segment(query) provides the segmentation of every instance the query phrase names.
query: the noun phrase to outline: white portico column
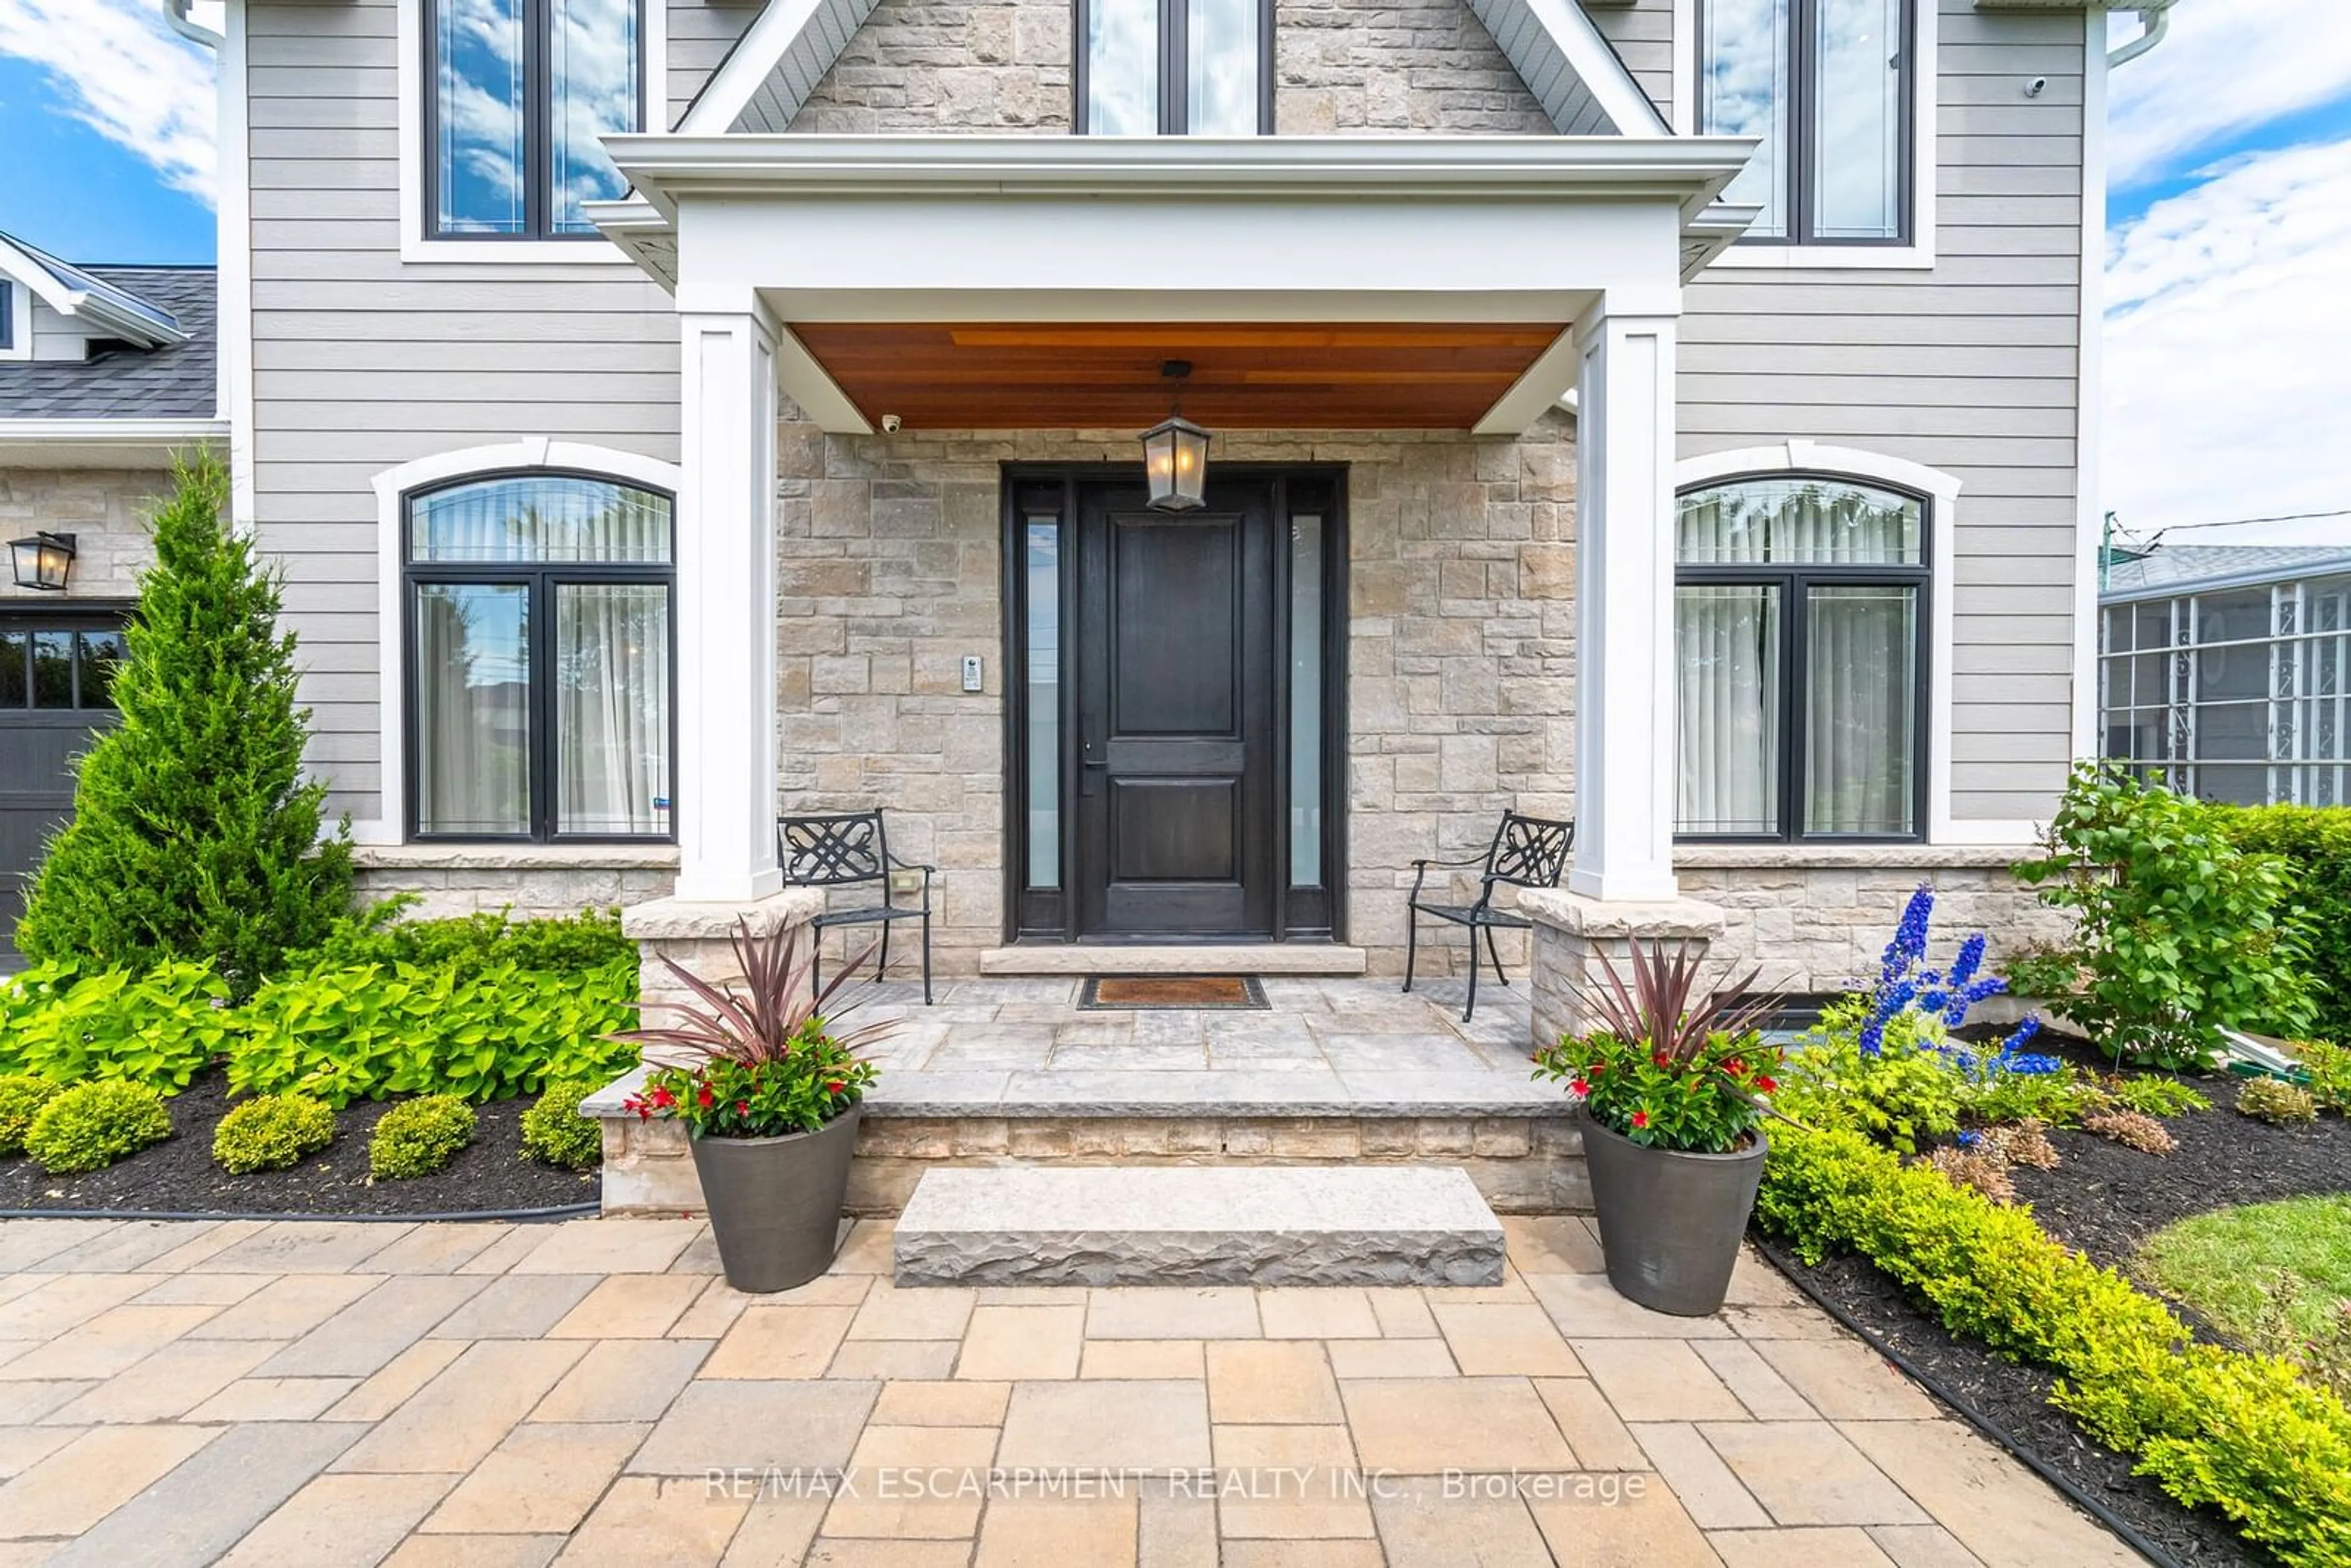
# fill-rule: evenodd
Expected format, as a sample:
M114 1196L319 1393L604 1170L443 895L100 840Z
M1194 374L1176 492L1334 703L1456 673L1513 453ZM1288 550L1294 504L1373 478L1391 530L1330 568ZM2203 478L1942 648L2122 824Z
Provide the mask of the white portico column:
M780 890L774 827L777 800L776 322L747 289L740 312L682 312L682 477L676 549L678 751L674 791L682 862L674 897L682 902L746 904Z
M1670 853L1676 795L1676 695L1673 606L1676 319L1672 315L1610 315L1605 298L1578 322L1579 388L1577 533L1576 836L1569 892L1609 903L1665 903L1677 896Z

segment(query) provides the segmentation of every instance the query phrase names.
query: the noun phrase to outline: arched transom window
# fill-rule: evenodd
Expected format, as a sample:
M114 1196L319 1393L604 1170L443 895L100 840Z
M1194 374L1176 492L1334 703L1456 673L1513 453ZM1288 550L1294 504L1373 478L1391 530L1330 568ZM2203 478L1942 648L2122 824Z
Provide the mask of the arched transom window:
M472 480L409 495L404 509L409 831L414 837L520 840L667 838L672 836L674 504L669 495L591 476L541 472Z
M1794 474L1735 479L1686 491L1677 502L1676 621L1678 683L1677 832L1685 837L1762 840L1906 839L1919 837L1924 805L1923 696L1926 685L1928 504L1921 497L1844 477Z

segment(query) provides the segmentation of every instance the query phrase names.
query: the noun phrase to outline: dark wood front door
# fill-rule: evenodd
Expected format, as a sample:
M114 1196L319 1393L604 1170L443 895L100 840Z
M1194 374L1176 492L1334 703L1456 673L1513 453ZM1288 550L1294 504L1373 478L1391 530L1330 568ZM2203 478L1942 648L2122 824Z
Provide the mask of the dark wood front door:
M1275 814L1277 634L1274 557L1275 485L1270 479L1210 480L1203 509L1177 515L1148 510L1141 486L1092 483L1078 487L1078 775L1075 888L1081 936L1264 937L1274 933L1280 888Z

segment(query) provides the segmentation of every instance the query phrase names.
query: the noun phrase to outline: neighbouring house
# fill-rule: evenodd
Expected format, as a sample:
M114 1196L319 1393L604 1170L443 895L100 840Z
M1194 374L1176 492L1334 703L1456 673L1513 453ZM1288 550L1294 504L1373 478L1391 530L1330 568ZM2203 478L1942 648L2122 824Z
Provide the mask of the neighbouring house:
M168 491L173 455L225 444L226 425L217 413L213 267L71 265L9 235L0 234L0 544L11 547L10 570L0 576L0 968L8 965L25 884L48 837L71 810L71 759L112 716L108 683L124 651L123 625L148 549L141 520L153 499ZM63 586L45 587L37 552Z
M1867 970L1904 892L1935 881L1951 919L2014 939L2040 917L2006 872L2095 738L2095 453L2106 17L2078 0L885 0L230 1L223 66L222 355L236 510L283 567L316 727L312 760L356 822L366 886L420 890L430 907L760 904L778 890L777 811L887 806L893 851L938 866L942 970L1113 967L1131 945L1223 944L1217 965L1399 973L1413 860L1480 850L1505 808L1577 822L1572 870L1543 917L1562 932L1700 928L1790 989L1831 988ZM1191 509L1155 507L1137 436L1178 412L1209 439Z
M2351 548L2341 546L2158 546L2141 552L2118 552L2106 567L2102 590L2101 667L2104 756L2155 768L2183 792L2237 804L2342 805L2351 801Z

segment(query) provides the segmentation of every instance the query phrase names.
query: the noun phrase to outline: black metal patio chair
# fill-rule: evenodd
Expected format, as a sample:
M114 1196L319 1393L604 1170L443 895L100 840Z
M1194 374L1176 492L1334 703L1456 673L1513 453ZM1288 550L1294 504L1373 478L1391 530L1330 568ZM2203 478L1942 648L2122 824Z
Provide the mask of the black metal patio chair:
M819 946L813 956L812 983L821 990L821 940L827 929L865 925L882 926L874 977L881 981L888 967L891 928L899 921L920 919L924 1002L932 1005L931 885L936 868L900 859L888 852L883 810L860 812L780 817L778 821L778 856L786 885L827 888L876 884L881 903L824 911L813 919ZM893 894L889 876L893 870L920 871L923 874L919 904L899 904Z
M1403 991L1412 991L1419 919L1424 915L1464 926L1468 936L1471 967L1463 1020L1469 1021L1476 1005L1479 973L1478 940L1481 930L1499 982L1509 987L1492 933L1497 928L1529 929L1532 922L1492 905L1497 885L1555 889L1562 879L1573 841L1574 822L1542 820L1506 811L1488 849L1483 854L1457 860L1415 859L1416 878L1408 902L1407 968ZM1455 869L1482 865L1479 894L1473 904L1423 902L1423 886L1429 868Z

